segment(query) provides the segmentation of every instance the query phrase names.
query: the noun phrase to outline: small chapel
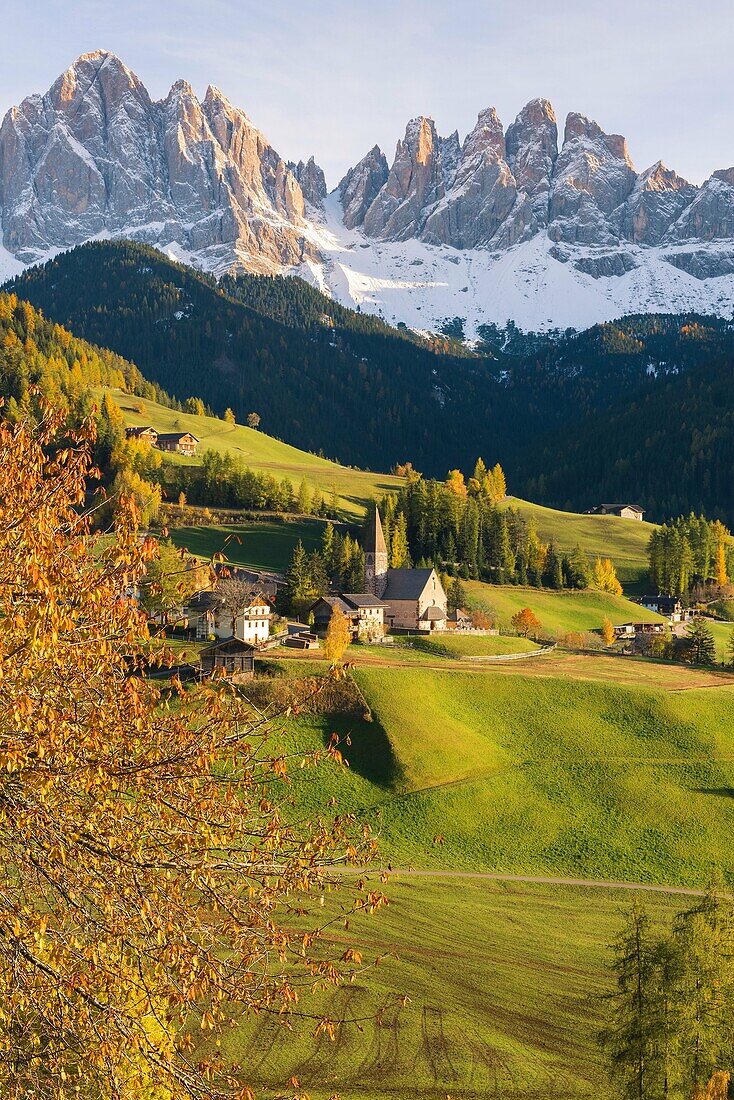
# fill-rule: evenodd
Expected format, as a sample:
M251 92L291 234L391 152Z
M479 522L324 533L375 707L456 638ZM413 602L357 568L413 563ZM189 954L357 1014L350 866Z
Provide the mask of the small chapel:
M438 574L434 568L388 568L388 554L379 509L376 507L367 524L364 540L365 562L365 590L381 600L385 606L384 614L385 624L388 629L412 631L441 631L446 629L448 616L447 597Z

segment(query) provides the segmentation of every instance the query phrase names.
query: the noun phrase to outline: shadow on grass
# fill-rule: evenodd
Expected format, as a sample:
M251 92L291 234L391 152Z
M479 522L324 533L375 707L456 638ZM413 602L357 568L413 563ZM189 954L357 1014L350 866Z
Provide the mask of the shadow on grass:
M730 787L724 787L720 788L695 788L695 793L720 797L725 798L734 798L734 788Z
M339 748L351 769L361 777L385 790L393 790L402 786L403 771L394 753L392 745L382 724L376 719L369 721L358 715L329 715L324 718L323 736L325 745L334 732L338 735L340 742Z

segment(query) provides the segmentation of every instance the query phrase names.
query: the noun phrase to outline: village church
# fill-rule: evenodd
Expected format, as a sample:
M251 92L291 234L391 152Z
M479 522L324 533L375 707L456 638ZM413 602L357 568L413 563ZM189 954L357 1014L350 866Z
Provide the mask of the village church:
M365 557L365 587L367 592L382 600L385 606L385 625L390 629L417 631L441 631L446 629L448 616L447 597L438 574L434 568L389 568L387 549L379 509L376 508L367 526L364 543Z

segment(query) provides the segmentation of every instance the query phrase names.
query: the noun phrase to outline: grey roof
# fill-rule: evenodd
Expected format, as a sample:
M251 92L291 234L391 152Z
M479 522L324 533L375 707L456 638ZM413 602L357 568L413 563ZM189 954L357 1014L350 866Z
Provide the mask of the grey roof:
M200 656L218 651L246 653L252 653L256 652L256 647L240 639L231 636L226 638L221 639L201 650Z
M434 605L432 605L426 609L421 616L421 620L436 621L440 621L444 620L446 616L442 609Z
M219 608L222 604L222 600L221 595L214 590L202 590L189 597L185 602L186 607L202 612Z
M387 583L384 595L385 601L398 600L417 600L423 592L433 572L433 568L412 569L402 568L398 569L392 568L387 570Z
M347 615L349 615L353 612L354 608L349 606L341 596L337 595L323 595L314 602L308 610L313 611L319 604L324 603L333 609L337 608Z
M342 598L355 608L373 608L377 609L386 607L385 602L374 595L370 593L342 593Z
M178 441L188 436L197 443L201 441L190 432L182 432L180 433L158 433L158 441L173 442Z
M596 514L606 512L620 511L625 508L629 508L644 514L645 509L637 504L624 502L626 503L602 503L589 510L586 514Z

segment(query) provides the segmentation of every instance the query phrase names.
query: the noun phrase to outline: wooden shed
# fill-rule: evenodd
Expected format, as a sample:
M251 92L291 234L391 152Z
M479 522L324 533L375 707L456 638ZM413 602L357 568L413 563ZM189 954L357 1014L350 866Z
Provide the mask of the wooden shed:
M255 649L252 645L237 638L231 637L217 642L202 650L200 657L202 672L209 675L214 673L223 674L228 677L251 678L254 673Z

